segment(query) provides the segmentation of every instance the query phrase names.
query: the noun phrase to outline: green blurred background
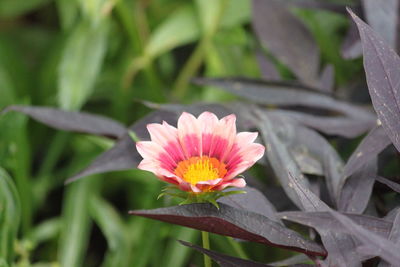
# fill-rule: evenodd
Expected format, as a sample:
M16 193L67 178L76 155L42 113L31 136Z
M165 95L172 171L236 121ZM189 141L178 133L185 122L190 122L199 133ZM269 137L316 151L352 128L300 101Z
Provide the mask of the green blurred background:
M195 76L224 77L238 76L260 78L260 71L255 57L261 48L251 28L251 1L245 0L0 0L0 108L15 104L51 106L67 110L83 110L107 116L129 125L150 111L140 102L144 100L160 103L191 103L199 101L219 102L234 99L229 95L214 88L190 85L190 79ZM149 174L135 170L98 175L64 186L65 179L84 167L97 155L113 144L109 139L56 131L32 121L22 114L10 113L0 118L0 266L163 266L168 267L187 266L191 263L202 264L202 256L177 243L176 238L199 244L199 233L193 230L126 215L129 209L146 209L169 205L164 201L156 199L163 184ZM291 10L308 26L320 48L323 64L331 63L335 68L337 84L343 84L355 73L362 71L360 61L346 62L339 55L340 44L349 23L345 16L328 12L295 8ZM288 252L255 244L243 244L243 248L251 259L265 262L284 258ZM224 237L211 235L212 249L233 255L233 248ZM275 61L283 78L290 79L294 77L287 68Z

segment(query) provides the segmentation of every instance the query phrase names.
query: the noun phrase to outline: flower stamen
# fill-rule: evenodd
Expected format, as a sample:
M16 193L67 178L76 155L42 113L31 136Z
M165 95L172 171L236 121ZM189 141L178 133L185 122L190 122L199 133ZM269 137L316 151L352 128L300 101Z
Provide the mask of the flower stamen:
M181 177L187 182L195 186L198 182L212 180L219 178L223 178L227 171L224 164L215 158L210 158L206 156L201 157L191 157L190 159L186 160L180 162L175 170L175 174L180 177Z

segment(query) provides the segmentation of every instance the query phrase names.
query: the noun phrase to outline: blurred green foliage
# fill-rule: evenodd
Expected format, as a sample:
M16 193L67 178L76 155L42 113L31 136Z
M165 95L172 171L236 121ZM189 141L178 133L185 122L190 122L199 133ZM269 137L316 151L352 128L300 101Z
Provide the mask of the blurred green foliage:
M251 2L246 0L34 0L0 0L0 108L15 104L45 105L70 110L84 110L106 115L129 125L149 111L137 103L138 99L159 102L177 101L187 103L195 101L223 101L233 98L225 93L190 85L190 79L198 74L211 77L230 76L260 77L255 57L257 43L250 27ZM112 144L104 139L57 132L31 121L21 114L10 113L0 118L0 266L165 266L169 267L186 266L190 262L201 262L201 257L175 241L180 239L195 243L199 238L198 233L191 229L163 224L145 219L127 216L127 209L154 208L165 204L156 200L162 184L151 175L137 170L98 175L64 186L63 182ZM339 57L338 46L342 33L337 30L347 27L346 21L339 15L326 16L315 11L297 11L309 25L321 48L323 60L334 65L338 69L337 78L340 82L349 78L348 64ZM252 259L264 261L281 258L288 253L274 248L267 256L264 246L253 244L244 248ZM212 246L225 253L233 254L233 249L223 237L212 235Z

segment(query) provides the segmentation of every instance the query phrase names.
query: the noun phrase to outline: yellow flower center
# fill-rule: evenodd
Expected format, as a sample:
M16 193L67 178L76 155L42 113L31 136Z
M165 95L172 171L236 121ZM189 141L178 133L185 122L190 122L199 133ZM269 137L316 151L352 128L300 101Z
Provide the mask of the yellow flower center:
M190 159L179 162L179 163L175 170L175 174L183 179L187 182L194 185L198 183L198 182L212 180L219 178L223 178L227 171L224 164L215 158L210 158L206 156L201 157L191 157Z

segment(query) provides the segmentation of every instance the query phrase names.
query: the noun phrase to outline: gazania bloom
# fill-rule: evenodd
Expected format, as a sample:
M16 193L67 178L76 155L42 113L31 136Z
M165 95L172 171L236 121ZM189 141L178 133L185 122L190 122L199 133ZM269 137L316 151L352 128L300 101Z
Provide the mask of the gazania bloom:
M147 128L151 137L151 141L136 142L137 149L143 159L137 168L152 172L160 179L177 186L184 191L196 193L220 191L227 187L243 187L247 184L243 178L236 178L239 174L245 171L263 156L265 149L263 145L254 142L258 134L254 132L236 132L236 117L232 114L219 120L212 112L204 112L197 118L190 114L185 112L179 117L177 129L164 121L162 124L148 124Z

